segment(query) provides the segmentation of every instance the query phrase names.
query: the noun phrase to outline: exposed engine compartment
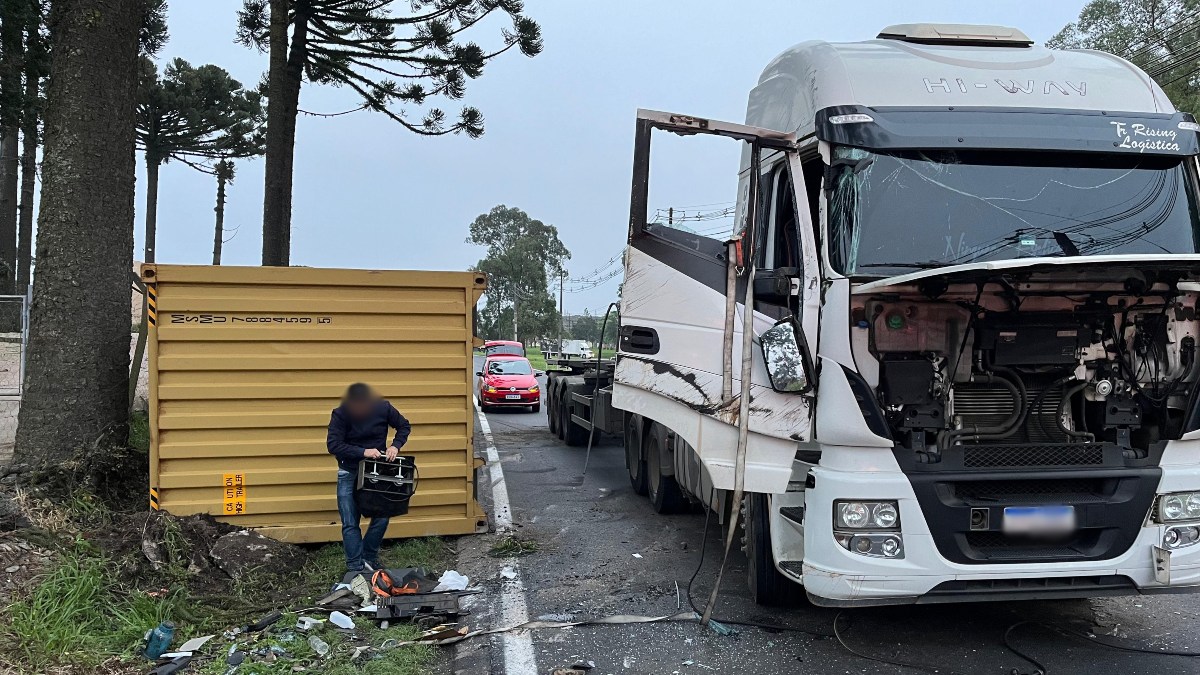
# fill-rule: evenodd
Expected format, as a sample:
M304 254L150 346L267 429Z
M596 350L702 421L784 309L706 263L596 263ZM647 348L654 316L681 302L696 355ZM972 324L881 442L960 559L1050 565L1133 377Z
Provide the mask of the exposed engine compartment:
M995 281L905 289L859 296L854 313L855 358L873 382L879 406L896 443L912 450L917 462L936 463L957 448L977 446L1063 446L1115 445L1127 459L1145 457L1153 443L1179 438L1196 403L1198 367L1196 343L1200 330L1196 309L1200 286L1175 279L1157 280L1138 277L1119 282L1080 282L1063 283Z

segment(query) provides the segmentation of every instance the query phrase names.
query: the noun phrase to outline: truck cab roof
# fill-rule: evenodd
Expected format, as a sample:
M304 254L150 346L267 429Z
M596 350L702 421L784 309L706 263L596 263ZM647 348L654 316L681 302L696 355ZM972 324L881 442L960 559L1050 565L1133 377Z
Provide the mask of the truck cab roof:
M1168 114L1177 112L1163 91L1144 71L1122 58L1094 50L1052 50L1034 43L1014 28L952 24L908 24L885 28L876 39L847 43L805 41L783 52L766 67L749 97L746 124L805 135L814 131L817 111L837 106L860 106L897 108L930 107L1012 108L1131 112Z

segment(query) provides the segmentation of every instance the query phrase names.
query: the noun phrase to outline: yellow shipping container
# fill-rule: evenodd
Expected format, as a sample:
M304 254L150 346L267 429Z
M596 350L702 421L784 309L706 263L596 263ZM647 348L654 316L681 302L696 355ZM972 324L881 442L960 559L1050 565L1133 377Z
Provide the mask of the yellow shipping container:
M341 534L336 502L336 460L326 451L325 438L331 412L350 383L367 382L411 420L413 431L403 453L414 455L421 479L407 515L391 519L388 537L467 534L486 529L487 519L476 501L476 469L483 464L473 452L473 311L487 283L482 274L467 272L378 271L297 268L144 265L141 273L148 290L151 506L179 515L205 512L289 542L339 541Z

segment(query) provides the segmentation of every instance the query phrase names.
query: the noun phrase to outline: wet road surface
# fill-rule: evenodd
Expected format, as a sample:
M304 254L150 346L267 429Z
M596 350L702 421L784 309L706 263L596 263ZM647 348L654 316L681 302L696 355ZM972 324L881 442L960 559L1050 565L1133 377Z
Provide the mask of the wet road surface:
M759 607L749 600L745 579L745 557L735 549L729 557L716 617L730 621L773 625L776 629L736 625L737 636L722 636L695 623L596 626L529 631L537 671L542 674L582 661L596 664L592 674L805 673L1037 673L1037 665L1005 647L1005 640L1055 675L1113 673L1131 674L1200 673L1200 659L1102 648L1098 642L1153 650L1200 651L1200 595L1107 598L1091 600L1009 602L872 608L840 611L806 606L784 609ZM486 414L505 477L514 527L519 537L536 543L537 551L516 559L530 619L573 620L617 614L666 616L688 609L687 586L700 557L706 523L703 513L660 516L630 488L619 439L603 438L593 449L584 475L585 449L568 447L548 432L545 415L514 408ZM494 598L512 582L498 575L506 561L486 555L496 535L460 539L460 564L488 590L475 607L474 625L503 623ZM480 638L461 646L451 669L460 672L518 672L506 664L502 637ZM723 541L714 517L708 535L705 561L692 590L697 604L703 606L719 569ZM1073 637L1057 631L1058 627L1095 637ZM477 446L481 453L487 442L477 433ZM486 500L486 485L481 481L480 496Z

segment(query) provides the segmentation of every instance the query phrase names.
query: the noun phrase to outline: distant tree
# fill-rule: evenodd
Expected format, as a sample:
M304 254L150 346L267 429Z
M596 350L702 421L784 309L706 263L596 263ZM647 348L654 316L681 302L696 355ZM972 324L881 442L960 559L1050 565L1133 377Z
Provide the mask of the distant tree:
M559 239L556 227L534 219L521 209L500 205L477 217L471 225L467 243L487 247L486 255L474 268L490 276L485 313L496 318L506 307L513 310L509 315L512 321L510 335L517 339L547 336L557 329L557 311L548 287L548 278L557 275L571 254Z
M15 290L16 268L16 246L18 219L18 198L20 146L19 138L23 109L25 105L22 78L24 67L24 34L27 26L32 19L33 7L29 0L0 0L0 294L10 294Z
M573 318L570 337L573 339L584 340L590 343L594 343L599 339L600 331L600 325L595 317L591 315L585 310L584 314Z
M197 168L205 168L198 163L261 154L263 145L261 96L256 92L246 90L223 69L214 65L193 66L178 57L168 65L160 79L156 67L150 59L141 59L137 133L138 146L143 150L147 169L145 262L155 262L155 253L159 167L174 158Z
M45 26L45 8L42 0L29 0L30 13L27 17L25 30L24 71L24 84L21 114L20 200L16 252L16 293L25 293L31 281L33 231L34 227L34 203L36 196L37 162L37 151L40 144L40 130L43 107L42 85L49 71L48 35Z
M108 449L127 439L130 329L130 275L132 266L135 168L134 159L139 33L146 7L144 0L53 0L51 7L51 64L45 111L45 140L36 251L39 264L35 281L24 384L16 439L15 460L39 468L78 466L81 472L72 487L89 487L83 480L104 470L87 458L104 459Z
M422 106L431 96L454 100L464 98L466 80L481 76L486 62L515 47L529 57L538 54L543 47L538 24L522 15L521 0L246 0L238 18L238 41L244 45L269 53L266 168L263 225L263 265L289 265L292 191L292 168L299 97L303 81L347 87L362 97L364 109L380 112L409 130L425 136L464 132L475 138L483 133L483 117L478 109L464 106L457 121L448 124L445 113L439 108L429 108L419 122L392 105ZM465 32L498 10L512 18L511 28L502 31L502 45L490 52L473 42L462 42Z
M224 240L224 216L226 196L226 187L233 182L235 175L235 165L231 159L220 159L213 167L213 174L217 181L217 193L215 210L215 227L213 257L213 265L220 265Z
M1146 70L1164 89L1178 109L1193 112L1200 112L1200 0L1092 0L1085 5L1076 21L1068 25L1046 43L1048 47L1097 49L1124 57Z

